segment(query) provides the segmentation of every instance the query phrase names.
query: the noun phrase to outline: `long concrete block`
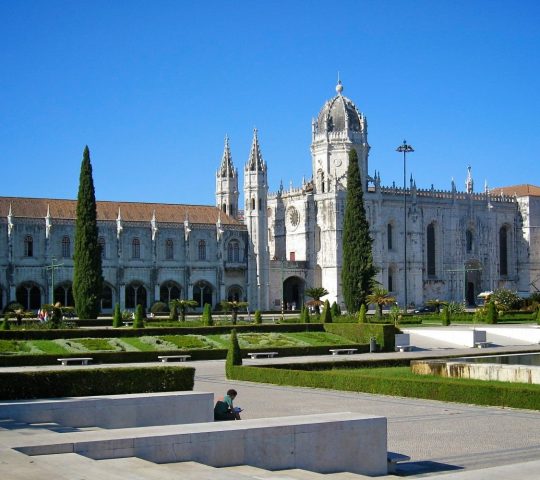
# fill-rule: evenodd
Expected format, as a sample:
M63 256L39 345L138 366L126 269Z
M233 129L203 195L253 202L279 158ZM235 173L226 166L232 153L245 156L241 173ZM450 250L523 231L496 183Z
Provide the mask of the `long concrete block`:
M477 330L473 329L461 330L446 327L444 328L434 329L424 328L411 331L413 337L417 336L426 337L436 340L456 345L468 347L474 347L477 342L486 342L486 330Z
M126 428L132 426L145 426L208 422L213 421L213 405L214 397L212 393L191 392L167 392L157 393L63 398L38 400L8 401L0 402L0 418L7 418L26 423L57 423L63 426L78 427Z
M220 467L246 464L270 470L298 468L323 473L328 473L344 471L368 475L382 475L387 473L387 421L385 417L368 416L350 413L326 414L233 421L100 431L69 433L51 437L50 444L44 441L33 443L31 437L16 449L28 455L36 455L73 452L96 459L127 457L135 456L158 463L193 461L216 467Z

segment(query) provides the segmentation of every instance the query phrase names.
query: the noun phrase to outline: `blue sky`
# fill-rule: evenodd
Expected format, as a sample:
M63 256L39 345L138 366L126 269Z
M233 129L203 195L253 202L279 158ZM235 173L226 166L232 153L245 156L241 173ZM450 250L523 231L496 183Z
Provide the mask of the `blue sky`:
M268 164L270 191L276 191L280 183L299 185L303 176L311 177L311 120L334 93L338 70L345 88L344 92L369 119L370 174L379 169L383 185L402 184L402 157L394 151L404 138L416 149L407 162L419 188L449 189L452 176L463 191L467 165L472 167L476 191L482 191L485 179L491 187L524 183L540 184L539 140L540 136L540 1L461 0L404 1L203 1L56 1L0 0L0 160L2 175L0 196L76 198L83 146L90 145L97 199L202 204L214 204L215 173L221 158L225 133L229 135L234 163L241 172L249 154L253 127L257 127L263 155Z

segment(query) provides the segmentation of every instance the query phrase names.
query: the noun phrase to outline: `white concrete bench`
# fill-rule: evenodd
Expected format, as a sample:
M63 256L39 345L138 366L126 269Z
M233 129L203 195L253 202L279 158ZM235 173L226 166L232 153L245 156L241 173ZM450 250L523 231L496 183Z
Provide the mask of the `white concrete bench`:
M348 354L353 354L359 350L355 348L349 348L351 349L345 348L341 348L343 349L332 349L328 350L333 354L331 355Z
M139 428L113 429L67 433L48 437L46 442L36 436L21 437L15 449L28 455L46 455L58 453L77 453L95 460L135 456L158 464L188 461L193 461L216 467L239 465L249 465L270 470L300 469L323 473L330 473L343 471L372 476L386 475L388 467L387 450L387 418L378 416L364 415L356 413L330 413L312 415L250 419L233 422L214 422Z
M410 334L396 334L395 337L395 350L401 352L410 351L414 348L413 347L410 343Z
M248 355L249 356L253 359L255 359L259 357L264 357L273 358L273 357L278 355L278 352L249 352Z
M410 457L406 455L393 452L388 451L390 452L387 452L388 474L392 474L396 473L396 469L398 462L409 461Z
M186 361L187 359L191 358L191 355L169 355L165 356L158 356L158 359L162 362L167 362L171 360L176 360L182 362Z
M124 326L128 327L129 326L133 326L133 321L125 321L123 322L122 322Z
M0 418L10 418L18 422L31 423L56 423L64 427L82 428L87 427L97 427L111 429L209 422L214 422L214 394L207 392L167 392L114 395L9 401L0 401Z
M56 359L64 366L66 366L70 363L74 363L75 362L80 363L83 365L88 365L88 362L93 361L93 357L84 357L76 358L72 357L74 358L60 358Z

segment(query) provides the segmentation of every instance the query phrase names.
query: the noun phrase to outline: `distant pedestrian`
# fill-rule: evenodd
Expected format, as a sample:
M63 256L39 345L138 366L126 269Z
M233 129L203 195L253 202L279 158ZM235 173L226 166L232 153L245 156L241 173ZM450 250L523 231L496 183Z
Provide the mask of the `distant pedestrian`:
M214 409L214 420L218 421L241 420L240 415L242 409L238 407L234 407L233 402L237 395L237 391L233 389L229 389L224 397L219 399L216 403Z

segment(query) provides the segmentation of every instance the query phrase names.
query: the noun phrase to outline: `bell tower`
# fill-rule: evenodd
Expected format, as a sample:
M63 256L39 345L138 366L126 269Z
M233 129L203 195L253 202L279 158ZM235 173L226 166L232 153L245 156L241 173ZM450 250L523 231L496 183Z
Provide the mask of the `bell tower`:
M238 199L239 195L238 186L238 170L234 168L231 155L228 136L226 136L224 150L220 167L216 173L216 206L229 216L236 218L238 217Z

